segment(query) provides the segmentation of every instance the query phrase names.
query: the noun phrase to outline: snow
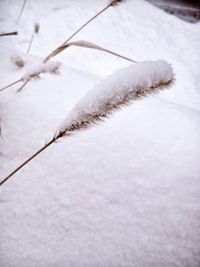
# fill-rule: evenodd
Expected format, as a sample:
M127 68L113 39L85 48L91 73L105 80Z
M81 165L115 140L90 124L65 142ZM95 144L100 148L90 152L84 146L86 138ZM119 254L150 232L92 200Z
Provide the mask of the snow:
M116 72L99 83L96 87L92 89L83 96L68 115L57 131L55 137L59 136L62 133L72 132L75 130L80 130L86 126L89 126L94 123L98 123L102 119L108 116L113 111L127 104L132 100L136 100L149 94L164 88L171 83L174 77L172 67L165 61L146 61L141 63L133 64Z
M145 60L165 60L171 64L177 79L172 88L138 101L114 114L104 123L75 135L64 138L52 146L0 188L0 262L2 267L30 267L34 266L89 267L99 266L148 267L162 266L167 267L199 267L200 263L200 203L200 135L199 51L200 35L199 23L190 24L166 13L142 0L126 0L109 9L81 32L74 40L86 40L141 62ZM2 137L0 141L0 175L1 179L50 139L60 123L86 93L115 71L128 66L130 62L93 50L70 47L54 58L62 63L59 76L43 75L43 79L30 82L21 93L16 94L17 85L0 93L0 110ZM0 4L0 24L3 31L16 29L20 34L16 37L5 37L0 39L1 46L0 55L1 87L18 79L33 65L40 64L47 54L59 45L75 30L98 11L107 5L107 1L101 0L52 1L42 0L28 1L17 28L15 24L22 5L21 1L3 0ZM35 36L31 49L31 55L25 55L30 39L35 21L40 24L40 32ZM19 69L10 62L10 58L14 53L26 60L25 66Z

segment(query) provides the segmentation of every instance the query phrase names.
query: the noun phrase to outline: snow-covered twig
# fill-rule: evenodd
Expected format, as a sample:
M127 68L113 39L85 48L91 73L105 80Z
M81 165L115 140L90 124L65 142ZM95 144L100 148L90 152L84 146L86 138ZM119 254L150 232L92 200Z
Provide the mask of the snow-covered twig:
M55 75L59 74L59 69L61 65L61 63L59 62L49 62L45 63L42 63L35 65L27 71L25 73L21 78L21 79L18 80L0 89L0 92L3 91L8 88L15 84L16 84L22 81L23 83L23 85L17 90L20 91L21 91L26 84L31 80L40 78L40 74L45 73L47 73Z
M59 74L59 69L61 65L61 63L59 62L48 62L46 63L41 63L34 66L29 70L22 76L22 81L27 82L25 81L29 81L33 79L39 79L40 77L39 75L43 73L55 74L55 75Z
M22 90L24 87L29 81L34 79L35 80L40 79L40 74L44 73L48 73L54 75L60 74L59 73L59 69L61 65L61 63L59 62L49 62L45 63L41 63L37 65L34 66L23 75L21 80L23 81L23 85L17 90L18 92Z
M61 125L59 126L52 139L19 166L0 182L0 185L2 185L23 167L47 148L61 138L72 134L77 131L80 131L95 125L122 107L127 105L131 102L142 98L152 94L156 93L172 84L174 76L172 68L166 61L147 61L137 64L133 64L128 67L118 71L103 81L92 90L91 90L83 96L71 111Z
M35 34L38 34L40 27L38 23L35 23L33 31L29 44L27 51L27 54L29 54L32 43L34 38Z

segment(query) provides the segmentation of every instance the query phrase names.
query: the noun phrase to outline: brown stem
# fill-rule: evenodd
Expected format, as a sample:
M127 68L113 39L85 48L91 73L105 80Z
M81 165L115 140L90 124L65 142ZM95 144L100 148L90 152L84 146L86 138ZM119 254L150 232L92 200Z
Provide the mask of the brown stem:
M24 82L20 87L21 88L18 88L17 92L19 92L27 85L30 80L28 80Z
M124 59L130 61L134 63L136 63L138 62L132 59L117 53L107 49L102 48L101 50L103 51L111 54Z
M44 60L43 62L45 63L46 62L52 57L56 55L57 54L57 50L60 49L58 48L66 44L78 33L92 21L96 18L111 6L113 5L113 2L111 3L101 10L95 15L85 23L72 34L66 41L57 48L50 53Z
M43 151L56 141L59 137L55 138L54 138L47 143L41 148L37 151L31 156L21 164L13 171L6 177L0 182L0 186L1 186L16 173L28 163L36 157Z
M16 81L0 89L0 92L3 91L8 88L11 87L11 86L16 84L22 81L22 79L20 79Z
M32 43L34 38L35 31L34 29L32 34L31 37L27 51L27 54L29 54Z
M45 63L51 58L58 54L59 53L66 48L62 48L63 45L67 45L68 42L78 33L92 21L96 18L111 6L115 5L117 2L121 2L118 0L114 0L104 8L101 10L95 15L85 23L79 28L69 37L68 38L66 41L57 48L50 53L43 61ZM18 92L22 90L26 85L29 81L25 82L18 90Z
M20 13L16 22L16 24L18 24L22 14L27 0L24 0L23 5L21 9Z
M0 36L7 36L14 35L18 35L18 32L16 31L13 32L3 33L0 34Z
M93 43L89 43L89 42L82 43L78 41L77 42L75 41L76 42L71 42L67 44L60 47L60 49L59 53L63 51L65 49L71 46L76 46L86 48L92 49L105 52L113 55L124 59L130 61L134 63L136 63L138 62L132 59L117 53L112 51L99 46Z

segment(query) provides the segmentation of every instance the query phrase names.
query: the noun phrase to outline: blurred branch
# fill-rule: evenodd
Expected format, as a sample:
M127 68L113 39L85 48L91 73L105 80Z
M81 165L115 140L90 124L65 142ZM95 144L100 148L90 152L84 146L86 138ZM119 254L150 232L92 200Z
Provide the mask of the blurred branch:
M16 31L13 32L3 33L0 34L0 36L7 36L14 35L18 35L18 32Z

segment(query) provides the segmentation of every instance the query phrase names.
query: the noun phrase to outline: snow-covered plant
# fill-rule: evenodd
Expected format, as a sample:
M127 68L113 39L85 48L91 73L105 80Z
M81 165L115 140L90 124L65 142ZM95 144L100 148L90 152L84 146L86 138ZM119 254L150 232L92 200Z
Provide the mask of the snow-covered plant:
M21 81L24 82L22 86L17 90L18 92L22 90L23 89L25 84L26 84L31 80L35 80L40 79L40 75L46 73L52 74L53 75L57 75L60 73L59 71L61 64L60 62L48 62L46 63L42 63L35 65L32 67L27 71L26 71L24 75L22 76Z
M22 77L22 81L24 82L29 81L33 79L38 79L40 78L40 74L45 73L47 73L55 75L59 74L59 69L61 65L61 63L59 62L48 62L46 63L42 63L35 65L32 67L27 71L25 73Z
M123 55L117 53L108 49L101 47L93 43L87 41L81 40L78 41L70 42L67 44L60 47L60 52L69 47L74 46L87 48L94 49L96 50L105 52L113 55L124 59L130 61L134 63L137 63L137 61ZM19 87L18 91L21 91L29 81L33 78L39 78L38 76L38 72L39 70L37 68L39 67L39 69L42 67L42 70L45 65L41 65L41 67L39 66L37 67L34 66L35 74L33 72L32 78L26 79L22 79L22 78L17 81L6 86L0 89L0 91L2 91L15 84L22 81L24 82L20 88ZM21 63L19 58L18 62L19 61L18 63L16 58L14 58L13 61L16 65ZM48 64L52 67L53 67L53 65L51 66L52 63ZM47 64L48 62L44 63L42 64ZM45 72L47 72L46 70Z
M59 139L95 125L122 107L127 105L131 102L152 94L156 93L172 84L174 76L172 68L166 61L145 61L140 63L131 65L114 73L114 74L98 84L95 88L91 90L82 97L67 116L60 126L59 126L52 139L19 166L0 182L0 185L2 185L24 166L48 147Z
M24 67L25 63L24 59L20 56L16 55L12 55L14 56L11 56L11 62L16 66L19 68L20 68Z
M48 61L53 57L55 56L63 50L65 49L63 46L67 45L70 40L75 36L90 23L96 18L109 8L109 7L114 6L122 1L123 0L111 0L113 1L109 1L109 2L106 7L105 7L96 14L91 18L87 21L72 34L68 37L66 41L65 41L58 47L52 51L49 55L45 57L43 61L44 63ZM17 90L20 91L27 85L29 81L25 81L22 86ZM2 91L16 83L22 80L19 80L1 89L0 90L1 91ZM33 37L34 37L34 31L31 39L30 44L28 48L27 53L29 53ZM24 5L23 5L21 13L22 13L23 10L25 5L26 1L24 1ZM39 26L38 29L39 31ZM21 14L20 15L21 17Z
M28 70L27 70L21 78L15 82L12 83L0 89L0 92L3 91L9 87L16 84L20 82L23 82L23 85L17 90L20 91L23 89L24 85L28 83L30 80L39 79L41 74L48 73L54 75L55 75L59 74L59 70L61 65L61 63L57 61L58 62L51 62L43 63L43 62L33 66Z
M133 64L128 67L117 71L99 84L94 89L89 91L76 105L68 115L57 131L55 137L61 137L72 133L75 131L87 128L107 117L114 111L126 105L131 101L139 99L150 94L155 93L172 83L173 75L173 71L170 65L164 61L145 61L138 64Z

